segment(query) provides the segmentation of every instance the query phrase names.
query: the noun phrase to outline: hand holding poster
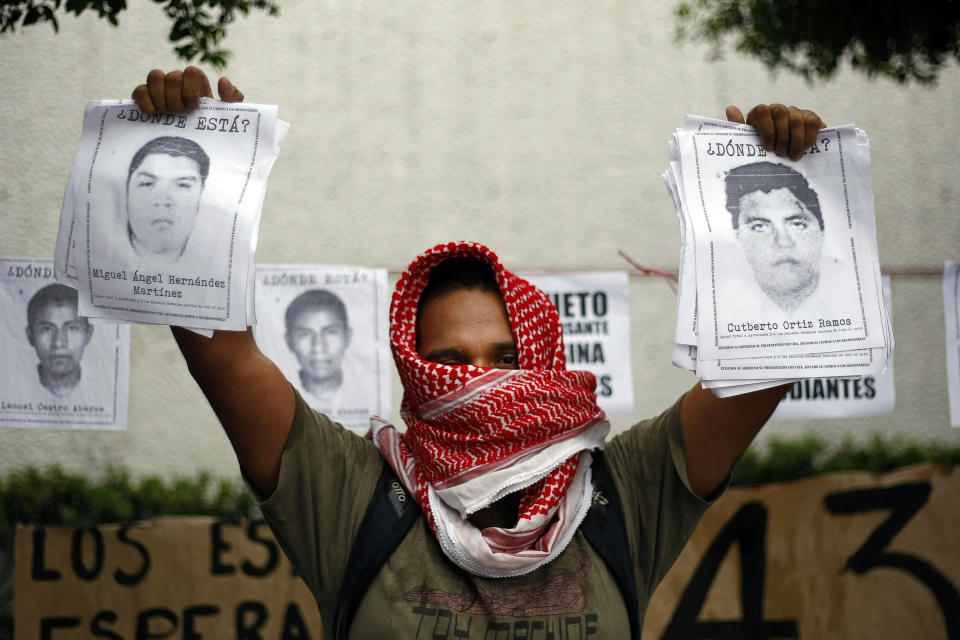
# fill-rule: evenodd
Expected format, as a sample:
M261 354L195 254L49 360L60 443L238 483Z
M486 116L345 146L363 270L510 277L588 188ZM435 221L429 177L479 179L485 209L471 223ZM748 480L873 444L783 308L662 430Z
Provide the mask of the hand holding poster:
M718 396L734 395L806 377L875 375L883 371L893 346L888 311L881 298L867 135L851 126L820 130L817 142L797 162L767 155L753 127L690 117L683 129L678 129L671 144L671 165L664 178L676 206L684 243L680 273L675 364L695 371Z
M267 179L288 126L276 118L276 106L227 103L204 99L198 109L187 113L146 116L130 101L89 102L85 111L83 135L64 200L56 257L58 279L80 289L80 314L91 317L212 329L242 329L252 322L251 271L259 218Z

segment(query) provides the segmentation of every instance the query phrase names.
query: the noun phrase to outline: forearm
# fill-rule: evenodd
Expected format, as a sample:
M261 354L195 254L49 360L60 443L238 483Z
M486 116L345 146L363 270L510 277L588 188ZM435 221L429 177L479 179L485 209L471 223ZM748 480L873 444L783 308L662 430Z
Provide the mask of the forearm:
M276 486L281 456L292 422L295 405L293 389L276 366L257 348L250 330L240 332L218 331L209 339L184 329L171 327L173 334L184 356L191 374L200 387L221 423L234 448L241 466L253 485L263 495L269 495Z
M720 485L729 473L734 463L746 450L756 435L772 414L790 385L785 385L723 399L717 398L711 391L703 389L698 383L685 397L681 407L681 418L687 458L688 479L694 492L703 497L711 495Z

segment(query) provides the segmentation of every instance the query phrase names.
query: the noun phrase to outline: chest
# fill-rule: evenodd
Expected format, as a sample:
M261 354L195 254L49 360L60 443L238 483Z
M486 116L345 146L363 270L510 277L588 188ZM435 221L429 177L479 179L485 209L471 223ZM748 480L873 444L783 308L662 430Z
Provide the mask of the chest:
M426 527L415 526L385 564L361 601L350 634L351 639L382 638L513 638L562 640L593 637L626 638L631 634L627 611L614 578L580 533L555 561L529 574L515 578L485 579L464 573L447 560Z

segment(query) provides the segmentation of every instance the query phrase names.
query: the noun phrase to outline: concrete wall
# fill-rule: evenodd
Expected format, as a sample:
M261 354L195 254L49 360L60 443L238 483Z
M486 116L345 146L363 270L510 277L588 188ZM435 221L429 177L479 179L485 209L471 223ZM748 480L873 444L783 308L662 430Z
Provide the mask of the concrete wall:
M439 241L464 238L487 242L514 271L627 269L618 248L645 265L672 270L678 265L679 230L659 175L666 165L669 134L689 114L722 117L724 105L778 101L814 108L828 124L855 123L871 135L881 263L885 269L940 269L944 260L960 257L953 111L960 102L960 70L951 66L933 88L904 87L848 72L813 86L734 55L712 63L704 47L673 43L672 2L317 2L285 1L280 19L257 15L231 25L226 45L235 53L227 73L252 102L275 103L292 128L266 194L258 261L361 264L400 270L421 250ZM152 67L178 68L165 34L170 26L154 3L133 2L116 29L91 16L63 17L59 35L42 25L0 37L0 255L52 257L63 186L78 142L83 104L89 99L126 97ZM128 466L136 473L236 475L237 469L230 447L164 327L133 326L129 430L119 433L0 429L0 474L18 466L56 464L93 473L110 463ZM960 444L960 430L949 429L939 277L900 277L893 279L893 312L897 335L897 412L890 417L827 421L780 421L769 424L759 438L814 432L833 441L876 433ZM614 417L615 428L660 411L695 380L670 364L675 297L661 280L631 278L636 409L633 415Z

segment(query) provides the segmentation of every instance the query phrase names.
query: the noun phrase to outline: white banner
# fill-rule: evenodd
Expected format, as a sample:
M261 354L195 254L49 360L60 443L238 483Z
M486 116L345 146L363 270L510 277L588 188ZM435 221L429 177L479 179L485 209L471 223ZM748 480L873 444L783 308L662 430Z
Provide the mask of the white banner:
M599 405L608 413L630 413L634 407L630 343L629 287L627 272L585 272L579 273L522 276L547 294L557 308L562 323L568 368L588 370L597 376L597 397Z
M130 333L128 325L98 321L78 316L77 290L54 281L53 261L46 259L0 258L0 351L3 355L3 368L0 372L0 425L18 427L41 427L67 429L125 430L127 426Z
M813 378L796 381L771 418L836 418L893 414L895 407L895 391L892 356L887 362L886 371L853 379L837 378ZM891 310L890 276L882 276L882 288L886 308Z
M367 431L371 414L389 419L391 415L390 355L387 329L388 317L387 275L385 270L348 266L295 265L258 265L256 272L256 312L258 323L254 328L255 340L262 351L276 364L312 407L362 435Z
M946 336L945 344L950 412L950 424L954 427L960 427L960 262L947 261L944 268L943 290Z

